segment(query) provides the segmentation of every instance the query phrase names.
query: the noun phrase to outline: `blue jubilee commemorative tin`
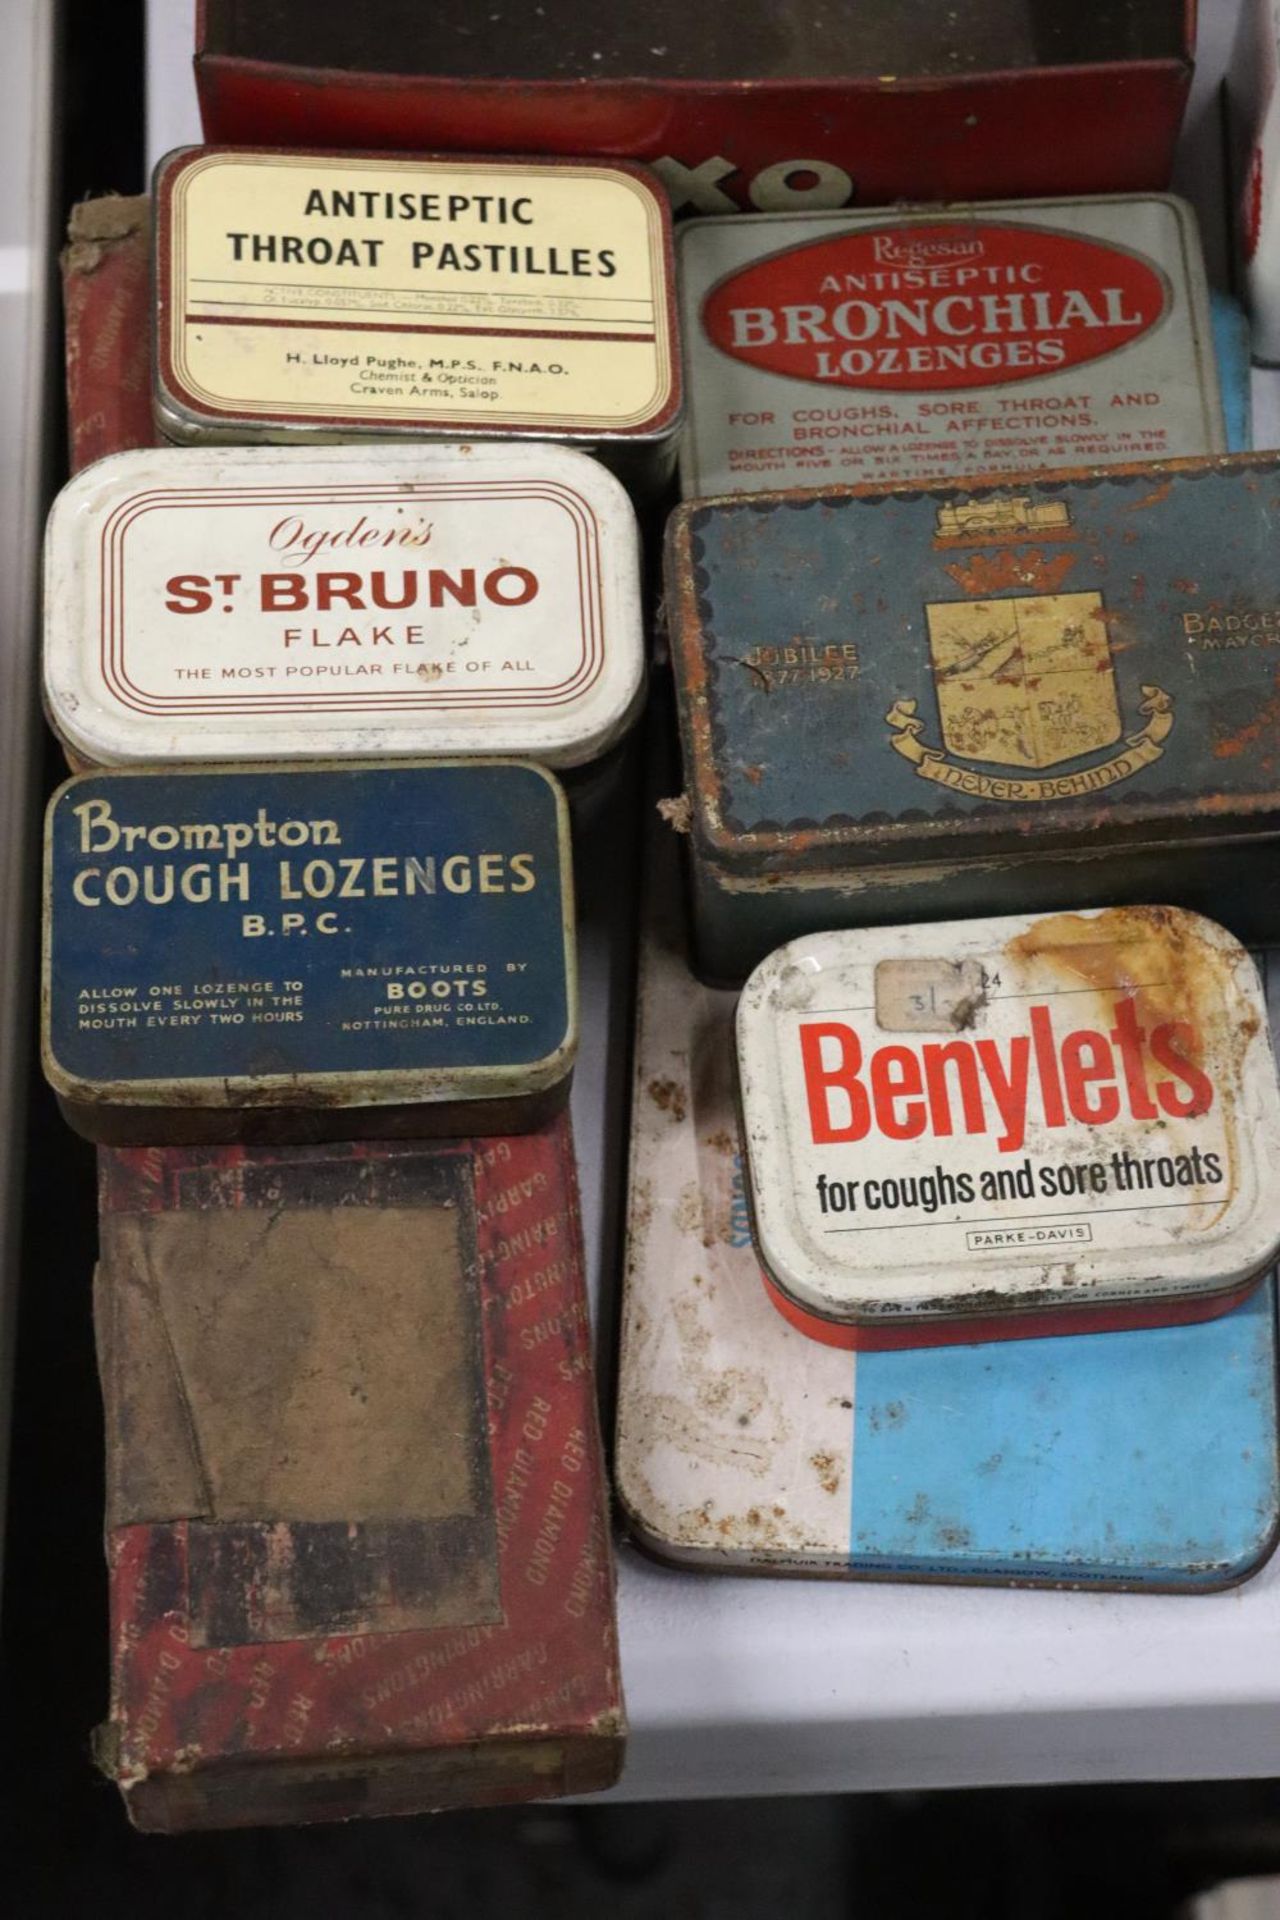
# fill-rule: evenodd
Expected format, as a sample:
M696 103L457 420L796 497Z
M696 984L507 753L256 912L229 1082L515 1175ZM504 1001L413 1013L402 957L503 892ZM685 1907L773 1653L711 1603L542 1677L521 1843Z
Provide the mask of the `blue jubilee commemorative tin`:
M68 781L51 800L46 825L42 1031L43 1066L70 1122L90 1138L124 1144L517 1131L536 1124L567 1097L578 1024L566 802L554 778L531 764L494 761L95 773Z
M697 955L707 978L740 981L770 950L806 933L846 927L1156 901L1200 910L1248 940L1280 937L1274 846L1280 815L1277 649L1280 645L1280 573L1273 558L1280 517L1280 461L1261 453L876 492L864 489L759 494L688 503L673 515L668 546L667 602L688 796Z

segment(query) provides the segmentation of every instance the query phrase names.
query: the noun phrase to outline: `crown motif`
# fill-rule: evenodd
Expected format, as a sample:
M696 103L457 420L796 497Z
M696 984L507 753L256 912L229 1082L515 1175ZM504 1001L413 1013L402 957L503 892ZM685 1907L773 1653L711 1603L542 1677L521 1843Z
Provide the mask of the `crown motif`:
M1036 548L1007 548L989 554L980 552L970 555L964 561L946 565L945 571L969 597L981 598L1014 589L1039 593L1057 591L1075 563L1076 554L1057 550L1047 555Z

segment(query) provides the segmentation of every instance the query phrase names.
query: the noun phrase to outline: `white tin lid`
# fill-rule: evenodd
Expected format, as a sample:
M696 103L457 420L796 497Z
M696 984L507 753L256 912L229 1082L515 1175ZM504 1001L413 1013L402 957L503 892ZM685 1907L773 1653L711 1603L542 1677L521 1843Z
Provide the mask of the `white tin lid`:
M563 769L595 760L623 735L643 698L644 658L637 522L624 488L598 462L577 451L544 444L424 444L306 448L163 449L120 453L85 469L54 500L46 538L44 685L51 721L76 757L95 764L399 755L513 755Z
M1266 1269L1280 1248L1280 1091L1261 984L1253 960L1228 932L1198 915L1171 908L1140 907L812 935L780 948L757 968L742 993L735 1026L751 1197L760 1256L783 1298L802 1313L837 1322L922 1322L1050 1310L1128 1309L1229 1294Z

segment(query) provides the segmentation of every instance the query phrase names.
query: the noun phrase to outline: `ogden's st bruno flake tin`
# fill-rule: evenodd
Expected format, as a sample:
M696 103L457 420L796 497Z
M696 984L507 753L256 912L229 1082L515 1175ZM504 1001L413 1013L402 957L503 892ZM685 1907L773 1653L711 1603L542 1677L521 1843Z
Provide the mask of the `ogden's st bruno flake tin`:
M1224 928L1178 909L1144 907L809 936L774 953L749 979L737 1009L737 1052L754 1234L776 1306L802 1330L839 1346L917 1345L1172 1323L1211 1317L1238 1303L1280 1251L1280 1199L1273 1174L1280 1150L1280 1087L1256 964Z
M1273 683L1280 658L1280 461L1259 455L913 491L745 496L681 507L672 518L667 596L688 790L699 959L709 978L734 981L789 937L834 926L1161 899L1210 913L1249 939L1279 934L1280 708Z
M670 212L658 181L628 163L353 154L211 147L180 150L161 162L156 175L157 416L163 433L176 440L416 435L567 438L608 449L670 453L682 403L674 311Z
M1204 268L1193 210L1172 196L1120 195L1094 198L941 206L918 212L800 213L692 221L679 234L682 312L691 408L680 459L686 496L843 482L870 484L1204 454L1227 450Z
M596 460L556 445L475 443L276 449L213 448L126 453L100 462L71 481L53 504L47 542L44 666L46 704L57 732L81 763L118 764L208 760L474 754L526 757L562 770L598 760L628 729L643 695L644 663L637 523L625 490Z
M633 1538L660 1557L697 1570L1198 1591L1246 1578L1272 1549L1279 1510L1274 1283L1267 1281L1233 1312L1194 1326L860 1354L817 1344L786 1323L767 1300L751 1235L732 1077L734 994L702 987L688 972L674 847L669 839L655 853L640 965L628 1234L615 1460L618 1488Z
M571 873L565 799L553 777L533 765L494 761L96 773L68 781L51 800L46 827L42 1044L45 1071L72 1125L92 1138L118 1144L335 1138L522 1130L537 1124L566 1099L578 1034Z

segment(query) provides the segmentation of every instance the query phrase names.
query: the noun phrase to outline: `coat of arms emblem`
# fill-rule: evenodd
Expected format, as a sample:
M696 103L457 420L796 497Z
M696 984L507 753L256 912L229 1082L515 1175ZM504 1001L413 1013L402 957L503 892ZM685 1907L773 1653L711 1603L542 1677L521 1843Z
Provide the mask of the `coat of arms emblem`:
M1126 735L1114 669L1110 624L1101 590L989 593L926 603L925 620L943 745L928 745L914 699L898 700L888 715L892 742L921 776L956 790L986 798L1018 801L1072 797L1108 788L1159 757L1173 723L1172 701L1156 686L1143 686L1140 709L1147 725ZM1055 587L1076 563L1074 554L1006 546L1009 539L1035 534L1058 538L1071 525L1065 504L1034 505L1027 497L941 509L938 536L948 545L998 541L1003 551L994 558L980 552L947 571L961 584L972 588ZM1046 771L1117 746L1123 750L1102 763L1045 778ZM1011 770L1001 776L962 764Z

